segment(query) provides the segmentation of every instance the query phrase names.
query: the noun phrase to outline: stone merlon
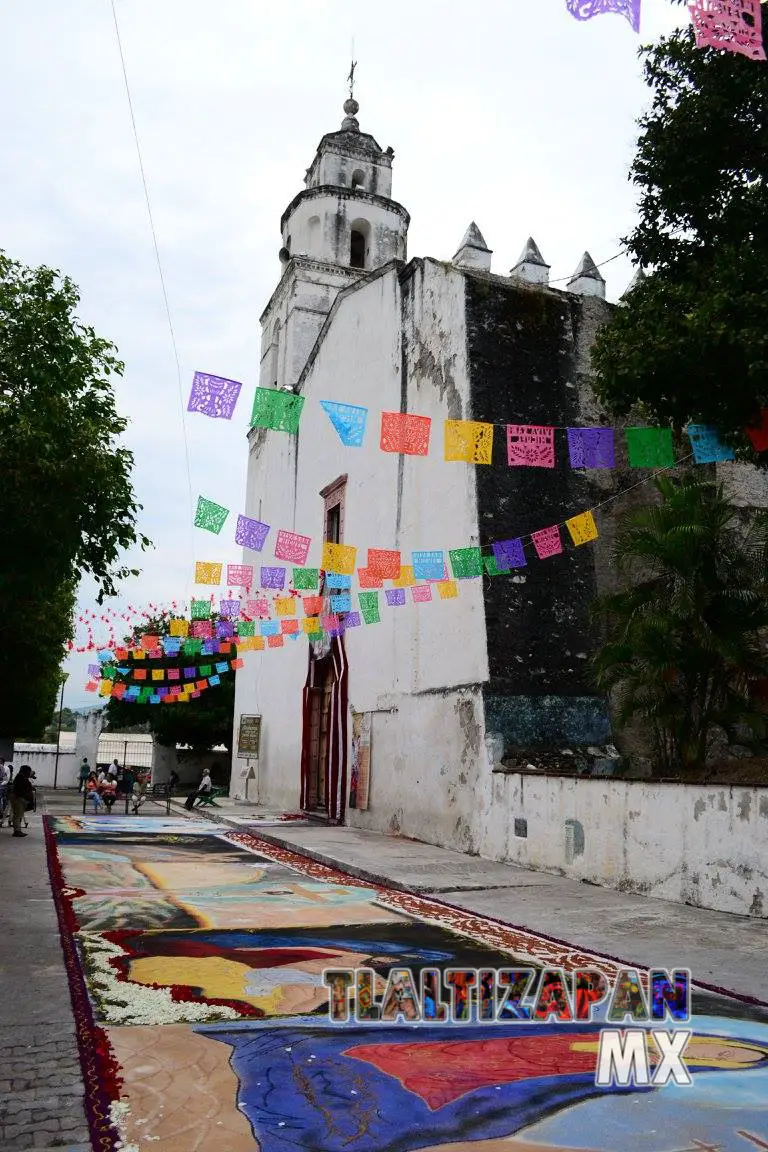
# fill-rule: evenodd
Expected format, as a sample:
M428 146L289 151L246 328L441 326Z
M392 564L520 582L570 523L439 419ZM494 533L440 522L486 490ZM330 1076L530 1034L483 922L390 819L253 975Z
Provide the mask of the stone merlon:
M529 237L523 250L517 262L510 272L511 277L533 283L546 285L549 281L550 266L546 262L533 238Z
M452 262L461 267L490 271L492 252L488 247L476 223L472 221L467 229Z
M594 296L602 299L606 298L606 283L590 254L585 252L573 276L567 286L568 291L585 296Z

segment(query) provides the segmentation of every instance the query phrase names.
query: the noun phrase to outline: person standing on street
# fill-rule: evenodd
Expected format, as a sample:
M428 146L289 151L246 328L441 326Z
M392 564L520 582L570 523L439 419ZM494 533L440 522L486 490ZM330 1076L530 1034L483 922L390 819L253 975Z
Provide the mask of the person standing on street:
M116 757L109 766L107 770L107 774L112 777L113 777L116 782L117 778L120 772L120 766Z
M0 760L0 823L1 825L8 802L8 789L10 784L11 776L10 770L6 764Z
M84 757L79 769L79 786L78 790L81 794L86 787L86 783L90 773L90 769L88 761L86 757Z
M34 790L31 782L32 770L28 765L22 765L17 773L10 790L13 825L13 837L20 837L28 835L22 831L22 825L26 811L32 809L34 805Z
M7 825L10 829L13 820L10 802L11 785L13 780L14 770L13 765L11 761L0 761L0 765L4 767L6 778L6 794L7 800L5 816L7 817Z

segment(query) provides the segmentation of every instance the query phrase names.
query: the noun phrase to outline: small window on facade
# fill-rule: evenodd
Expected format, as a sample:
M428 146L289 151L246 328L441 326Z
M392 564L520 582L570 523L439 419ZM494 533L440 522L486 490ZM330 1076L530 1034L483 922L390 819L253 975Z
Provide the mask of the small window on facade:
M365 268L365 254L366 242L365 237L360 231L352 230L351 235L350 266L356 268Z
M356 170L352 176L351 184L352 190L359 189L364 189L365 183L364 174L362 170Z
M347 476L343 475L321 491L320 495L324 502L324 540L333 543L343 543L345 494L346 490Z
M269 353L269 379L270 385L276 388L278 385L281 326L278 320L273 327L272 340Z
M339 503L328 509L326 517L325 541L336 543L340 543L341 515L341 508Z
M324 502L323 527L323 538L325 542L337 544L342 543L344 536L345 502L346 487L348 476L344 474L320 491L320 495ZM320 594L325 595L327 587L324 574L320 584Z

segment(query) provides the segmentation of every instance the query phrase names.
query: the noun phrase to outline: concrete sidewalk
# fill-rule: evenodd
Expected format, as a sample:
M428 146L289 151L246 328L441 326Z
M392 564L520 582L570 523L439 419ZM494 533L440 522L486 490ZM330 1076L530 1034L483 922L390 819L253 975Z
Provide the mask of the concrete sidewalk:
M0 873L2 877L2 910L0 914L0 996L3 1010L0 1019L0 1148L5 1152L27 1149L56 1149L60 1152L88 1152L91 1147L83 1102L84 1090L67 977L48 875L41 813L30 814L27 839L14 839L9 828L0 829ZM73 810L75 793L60 792L49 797L41 795L40 809L53 813Z
M633 965L690 968L694 982L768 1005L768 920L712 911L598 887L554 875L473 857L408 839L326 824L281 822L257 806L220 800L217 808L207 807L200 814L292 850L360 878L423 894L460 908ZM173 807L183 813L183 802L172 801Z

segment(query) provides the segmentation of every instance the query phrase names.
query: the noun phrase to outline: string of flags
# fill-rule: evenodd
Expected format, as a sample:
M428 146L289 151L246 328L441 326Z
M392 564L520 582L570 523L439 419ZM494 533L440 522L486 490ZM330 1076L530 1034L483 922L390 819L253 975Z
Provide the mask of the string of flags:
M381 590L388 608L405 606L407 589L414 604L431 603L435 590L440 600L457 599L461 581L512 573L526 566L525 541L530 540L539 560L564 552L559 523L518 538L494 542L488 555L478 546L449 550L447 563L443 550L413 550L410 565L404 565L401 550L368 549L366 566L356 568L357 547L323 541L322 568L293 567L290 582L285 566L263 566L259 580L274 593L272 605L267 596L245 599L233 597L231 587L246 587L246 598L254 581L253 565L227 564L228 597L220 601L216 622L215 597L190 601L190 619L172 617L167 636L144 634L136 647L119 646L98 651L99 664L90 665L87 690L135 703L183 703L199 697L201 692L221 684L221 676L244 666L241 653L280 648L304 634L310 641L344 635L348 630L381 623ZM593 509L569 518L564 525L575 547L599 538ZM147 671L124 663L131 658L135 664L168 657L227 656L235 646L237 658ZM278 548L306 561L310 538L282 531ZM223 563L199 562L195 582L221 583ZM262 547L271 528L262 524L255 537ZM355 608L351 582L356 569L359 585ZM117 682L116 675L129 676L135 683ZM299 620L299 602L306 616ZM623 495L618 492L603 504Z
M169 702L185 702L190 699L196 699L203 691L221 684L221 677L244 666L244 661L239 657L207 665L156 669L122 667L106 664L96 666L96 674L100 679L91 679L86 685L86 691L97 692L100 696L120 699L125 702L148 703L159 703L165 699ZM118 674L131 679L134 683L116 680ZM148 684L137 682L151 680Z
M274 558L285 564L227 564L225 581L230 588L245 589L247 595L253 587L280 593L290 586L295 592L316 590L322 575L329 587L336 578L351 578L356 572L361 589L381 588L383 579L397 582L407 572L427 581L449 580L449 566L454 579L498 574L526 564L524 543L529 540L539 561L564 552L561 528L565 528L572 544L578 546L599 538L592 510L583 511L566 520L563 524L547 525L527 536L497 542L475 549L462 548L445 551L413 551L411 567L402 566L401 552L369 548L367 564L357 567L357 548L323 541L319 566L306 567L313 537L278 528L274 538ZM664 471L677 465L670 429L627 428L626 433L629 455L634 467ZM608 467L615 462L613 429L573 429L568 429L570 458L573 466ZM698 464L734 461L734 451L720 441L716 431L705 425L690 425L688 430L692 451L681 463L692 458ZM273 526L242 514L237 517L234 541L246 550L262 553ZM194 525L219 536L230 514L230 510L200 496ZM529 466L551 467L552 441L539 437L514 446ZM212 561L198 561L195 568L194 585L221 586L225 565ZM241 600L221 600L220 615L235 619L244 611ZM749 430L757 450L768 449L768 420L764 420L762 429ZM210 614L208 601L192 601L191 615ZM247 600L249 616L261 617L263 601ZM351 587L351 583L335 587L340 592ZM497 570L488 570L487 562L492 562ZM473 557L468 571L466 556ZM292 565L292 577L286 565Z
M611 13L622 15L629 21L634 31L640 33L641 0L566 0L567 10L578 20L588 20L597 15Z
M503 428L508 467L538 467L552 469L556 467L555 434L561 426L509 423L501 424L469 420L444 420L443 425L443 456L446 461L491 466L496 428ZM424 457L430 454L433 419L409 412L380 412L378 447L382 452ZM287 391L258 387L255 394L250 426L297 436L307 397ZM569 464L572 469L611 469L616 467L616 430L612 427L565 427ZM671 467L676 463L671 428L630 427L624 430L629 468ZM218 418L231 418L241 384L196 372L189 409ZM322 399L318 402L345 447L362 448L369 425L369 408ZM693 423L686 431L692 442L696 463L712 463L735 459L733 449L720 442L716 428ZM217 533L223 525L226 510L206 500L198 506L199 525ZM762 412L762 429L744 429L754 445L754 434L767 431L768 423ZM227 387L233 386L226 406L222 398Z
M458 596L458 580L501 575L526 565L525 543L529 540L537 559L543 560L563 553L562 527L575 547L599 538L592 509L573 516L562 525L550 525L530 534L480 547L449 550L447 563L443 550L413 551L410 565L403 564L400 551L369 548L366 565L356 568L357 548L325 542L320 567L306 567L312 537L281 529L276 532L275 557L286 564L260 566L257 576L254 564L226 564L227 599L220 599L215 636L220 639L237 635L241 645L251 639L250 647L281 647L285 636L316 635L324 630L338 630L340 626L334 616L348 614L347 628L378 621L378 597L364 596L358 613L352 609L351 590L355 569L361 594L381 590L386 579L394 585L385 591L386 606L397 607L405 604L405 589L410 587L413 603L430 602L435 591L442 600ZM77 618L88 630L85 645L68 644L76 652L99 651L99 659L108 658L116 647L115 627L117 621L145 620L177 610L180 604L174 599L170 607L149 603L148 610L129 605L127 613L107 610L100 615L86 610ZM586 460L605 462L612 458L602 429L570 429L569 449L574 466ZM733 450L722 444L713 428L694 424L687 429L696 463L711 463L734 459ZM670 443L668 430L630 429L626 432L640 435L635 444L629 436L630 453L647 467L651 460L668 460ZM272 529L268 524L240 514L234 539L243 547L261 553ZM208 600L193 599L189 605L192 635L198 640L213 637L214 594ZM197 523L218 535L230 511L200 497ZM204 561L196 563L195 585L220 586L225 571L222 563ZM756 452L768 450L768 413L764 411L761 426L748 431ZM274 610L282 625L277 631L271 622L272 608L267 597L249 595L256 585L274 594ZM325 620L317 621L323 610L323 596L317 594L321 578L331 597ZM300 623L294 619L297 593L316 593L301 598L306 618ZM108 639L99 643L93 633L97 621L108 623ZM184 620L173 621L176 637L187 636ZM245 589L245 598L233 596L232 588ZM661 441L645 435L663 431ZM96 677L96 667L89 666L89 676Z
M555 432L562 429L557 425L502 424L465 420L445 420L444 424L443 453L445 461L492 465L495 428L502 427L505 432L507 465L511 467L538 467L552 469L556 467ZM381 412L379 447L382 452L416 456L429 456L432 425L432 418L404 412ZM611 469L616 467L615 429L611 427L565 427L570 467L574 469ZM257 388L251 427L260 427L297 435L306 397L272 389ZM630 468L674 467L676 461L671 428L629 427L624 432ZM363 447L369 409L355 408L356 416L346 414L353 406L329 401L320 401L343 445L349 447ZM692 423L685 431L691 440L696 463L712 463L736 459L733 449L722 443L715 427ZM768 443L768 409L761 413L761 427L743 429L758 451L756 441Z
M753 60L766 60L762 36L761 0L689 0L688 9L693 23L696 46L700 48L716 48L744 55ZM577 20L585 21L602 14L615 13L626 18L636 33L640 32L641 0L566 0L566 8Z
M133 627L145 620L150 620L159 615L167 614L179 608L179 602L175 600L167 605L148 604L145 609L128 605L127 611L119 612L113 609L105 609L99 614L87 609L77 616L73 623L83 625L86 633L86 643L78 646L73 639L67 642L68 651L82 654L102 648L113 648L117 642L117 628L122 626L121 622ZM96 629L103 624L107 626L107 639L100 643L96 638Z

